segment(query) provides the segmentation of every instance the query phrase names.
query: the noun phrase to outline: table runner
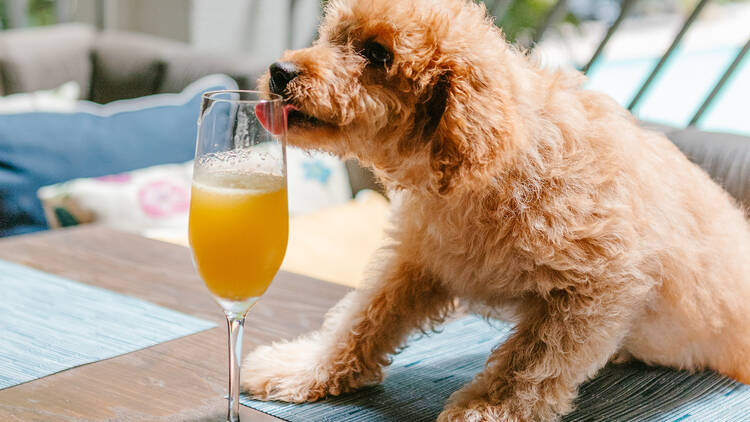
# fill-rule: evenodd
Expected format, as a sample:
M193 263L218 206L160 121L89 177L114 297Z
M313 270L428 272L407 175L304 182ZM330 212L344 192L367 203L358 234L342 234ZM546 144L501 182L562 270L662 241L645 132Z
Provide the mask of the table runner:
M336 421L359 422L382 421L434 421L451 393L470 381L476 373L482 370L485 361L492 348L511 333L512 325L495 322L489 323L478 317L471 316L446 324L439 333L412 337L407 348L394 358L386 379L381 385L367 388L354 393L313 403L297 404L255 401L246 396L241 396L241 402L245 405L288 421ZM566 422L623 421L700 421L745 422L750 420L750 387L709 371L692 374L687 372L632 363L624 365L608 365L592 380L582 385L574 412L561 419Z
M16 264L0 260L0 390L77 366L113 357L214 327L214 323L197 318L118 293L87 285Z

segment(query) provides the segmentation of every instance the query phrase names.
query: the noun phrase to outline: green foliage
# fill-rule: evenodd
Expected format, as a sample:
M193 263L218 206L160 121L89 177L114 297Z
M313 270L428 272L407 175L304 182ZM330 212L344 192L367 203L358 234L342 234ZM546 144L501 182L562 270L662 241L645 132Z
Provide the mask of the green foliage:
M35 26L50 25L56 23L56 19L55 0L29 0L28 21L29 26Z
M520 35L532 33L534 29L541 24L546 14L554 4L556 0L518 0L513 1L506 14L500 20L496 22L503 30L508 41L515 42Z
M0 29L8 28L6 27L8 26L7 17L6 4L4 1L0 1Z
M35 26L50 25L56 23L56 0L29 0L27 4L26 17L26 22L28 26ZM9 6L6 1L0 0L0 29L5 29L10 26L9 15Z

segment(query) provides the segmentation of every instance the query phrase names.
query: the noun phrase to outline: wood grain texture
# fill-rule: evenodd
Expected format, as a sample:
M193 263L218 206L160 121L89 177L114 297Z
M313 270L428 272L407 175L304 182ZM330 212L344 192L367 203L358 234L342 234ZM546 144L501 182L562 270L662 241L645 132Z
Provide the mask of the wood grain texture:
M223 315L194 271L188 249L95 226L83 226L78 228L0 239L0 259L12 261L78 281L136 297L182 312L218 322L219 327L110 359L85 365L0 391L0 421L85 421L100 420L121 421L148 420L183 421L219 421L224 417L227 376L227 344ZM245 325L244 350L249 350L255 345L293 336L318 327L326 310L349 290L345 287L281 271L264 297L249 314ZM276 419L241 406L243 421L267 421Z

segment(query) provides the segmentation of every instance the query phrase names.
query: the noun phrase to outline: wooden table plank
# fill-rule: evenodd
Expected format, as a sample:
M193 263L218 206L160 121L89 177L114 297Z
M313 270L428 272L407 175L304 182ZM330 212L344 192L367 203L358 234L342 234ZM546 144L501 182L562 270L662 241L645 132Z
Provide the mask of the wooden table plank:
M82 366L0 391L0 420L15 421L151 420L204 421L222 420L226 407L227 357L226 332L222 313L193 269L188 249L95 226L83 226L78 228L0 239L0 259L16 262L88 284L102 287L139 298L192 315L215 321L219 327L110 359ZM318 327L326 310L349 290L345 287L282 271L277 277L268 292L247 317L244 339L245 352L255 345L281 338L288 338ZM243 407L243 421L263 421L275 419Z

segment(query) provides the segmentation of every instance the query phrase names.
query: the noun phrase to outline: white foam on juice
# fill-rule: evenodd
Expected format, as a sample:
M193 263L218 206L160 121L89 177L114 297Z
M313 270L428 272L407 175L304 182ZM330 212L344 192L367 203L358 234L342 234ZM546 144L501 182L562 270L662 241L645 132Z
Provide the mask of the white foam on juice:
M200 157L196 165L193 183L200 189L216 193L229 194L257 194L267 192L273 192L285 188L285 180L281 173L281 165L278 159L253 149L236 150L210 154Z

